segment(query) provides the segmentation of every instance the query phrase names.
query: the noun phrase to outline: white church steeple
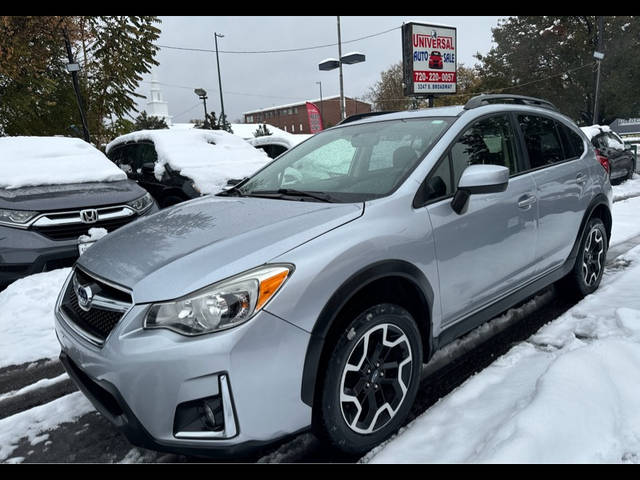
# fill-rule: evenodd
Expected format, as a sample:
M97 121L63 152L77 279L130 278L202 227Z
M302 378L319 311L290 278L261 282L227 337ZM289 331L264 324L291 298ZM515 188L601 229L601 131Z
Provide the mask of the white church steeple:
M162 99L163 97L159 82L154 71L152 74L151 87L151 94L150 99L147 103L147 114L149 117L153 116L164 119L168 126L172 125L171 118L168 111L168 103Z

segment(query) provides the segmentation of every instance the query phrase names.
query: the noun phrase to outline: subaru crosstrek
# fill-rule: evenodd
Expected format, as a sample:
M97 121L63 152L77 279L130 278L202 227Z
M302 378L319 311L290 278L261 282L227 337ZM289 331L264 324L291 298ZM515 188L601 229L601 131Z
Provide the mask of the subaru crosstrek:
M419 387L421 367L438 349L554 282L583 295L593 292L601 281L611 227L611 188L608 176L581 129L548 102L527 97L490 95L472 98L466 105L380 115L347 122L309 138L234 187L215 196L192 200L164 210L101 239L79 259L60 295L56 309L56 330L62 349L61 358L69 374L101 413L122 429L133 444L160 450L199 454L222 452L232 454L310 429L339 449L356 454L364 453L394 433L406 419Z

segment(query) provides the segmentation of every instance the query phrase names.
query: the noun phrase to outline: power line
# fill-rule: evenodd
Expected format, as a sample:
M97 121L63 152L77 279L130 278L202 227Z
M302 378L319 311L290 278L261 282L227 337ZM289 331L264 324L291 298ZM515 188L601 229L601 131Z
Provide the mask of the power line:
M265 98L285 99L292 100L305 100L298 97L288 97L268 95L239 92L225 91L223 92L226 94L245 96L251 96ZM170 84L159 82L154 83L164 86L192 90L197 87L190 86ZM207 87L207 91L218 92L218 89ZM151 84L155 82L143 81L142 83Z
M219 53L238 54L259 54L282 53L286 53L304 51L326 48L335 46L339 43L329 43L331 44L326 44L314 46L286 49L267 50L245 51L241 51L219 50ZM356 39L340 42L344 45L345 44L352 43L382 35L401 28L400 25L384 31L357 38ZM181 47L165 45L156 45L161 48L185 51L194 51L215 53L215 50L211 49Z

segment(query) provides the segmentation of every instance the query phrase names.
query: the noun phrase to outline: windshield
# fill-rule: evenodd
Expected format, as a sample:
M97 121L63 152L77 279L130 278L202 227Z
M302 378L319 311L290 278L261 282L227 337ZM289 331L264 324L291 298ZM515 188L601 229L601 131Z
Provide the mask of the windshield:
M228 194L248 196L295 197L320 201L345 202L363 201L388 195L399 186L433 145L454 119L447 117L430 117L426 118L385 121L346 126L321 132L295 148L287 152Z

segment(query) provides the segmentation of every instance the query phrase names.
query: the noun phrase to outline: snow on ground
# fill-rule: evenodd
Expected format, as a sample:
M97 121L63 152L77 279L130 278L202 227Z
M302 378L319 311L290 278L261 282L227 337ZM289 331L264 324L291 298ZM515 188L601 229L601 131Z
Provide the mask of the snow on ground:
M0 293L0 368L34 361L45 358L57 358L60 352L54 329L54 308L57 297L70 271L69 267L29 276L19 280L13 283Z
M626 271L605 275L600 290L586 298L525 342L521 343L438 402L390 441L369 453L362 461L377 463L470 462L525 463L640 462L640 360L640 247L636 247L621 259L631 264Z
M21 462L21 458L9 458L21 439L26 437L33 446L47 440L49 435L45 432L55 429L59 425L66 422L72 422L83 415L93 411L93 407L83 394L79 392L74 393L61 397L51 402L32 408L0 420L0 461L7 461L7 463L14 463Z
M180 129L176 130L162 129L137 131L118 137L107 145L106 151L122 143L146 140L154 142L158 158L154 171L156 178L161 179L167 164L184 176L192 179L201 193L216 193L224 187L229 179L241 179L251 174L272 160L263 151L255 148L236 136L222 130Z
M27 186L31 186L126 180L126 174L116 166L101 152L90 144L78 138L56 137L23 137L0 137L0 188L14 189Z
M634 196L640 195L640 175L636 173L631 179L627 180L620 184L612 186L613 194L613 200L616 201Z
M640 197L635 197L613 203L612 215L613 219L611 245L621 243L639 234L640 234Z

